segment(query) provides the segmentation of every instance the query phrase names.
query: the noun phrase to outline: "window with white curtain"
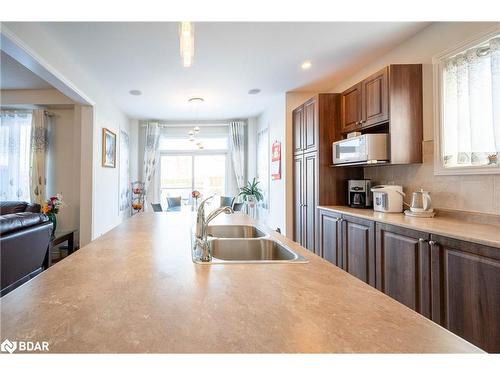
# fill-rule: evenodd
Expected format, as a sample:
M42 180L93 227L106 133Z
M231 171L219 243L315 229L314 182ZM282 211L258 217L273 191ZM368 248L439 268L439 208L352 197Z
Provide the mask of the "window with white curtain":
M17 111L6 111L2 110L0 117L0 200L30 201L30 158L31 126L32 116L31 112Z
M439 152L436 161L436 174L486 173L500 173L500 35L491 36L466 46L435 59L435 65L438 69L437 76L439 84L438 89L439 107L437 111L440 115L438 120L440 124L436 138Z

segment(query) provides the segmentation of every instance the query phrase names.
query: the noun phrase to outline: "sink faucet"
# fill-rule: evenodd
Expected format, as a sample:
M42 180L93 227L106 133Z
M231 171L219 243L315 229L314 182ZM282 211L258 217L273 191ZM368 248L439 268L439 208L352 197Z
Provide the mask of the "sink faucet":
M218 208L213 211L205 218L205 205L208 201L214 197L214 194L201 202L199 207L197 211L196 226L196 231L195 235L196 237L195 246L200 248L201 252L201 256L200 261L207 262L211 261L210 245L207 239L207 227L209 223L216 217L223 212L227 214L231 214L234 213L233 209L228 206Z

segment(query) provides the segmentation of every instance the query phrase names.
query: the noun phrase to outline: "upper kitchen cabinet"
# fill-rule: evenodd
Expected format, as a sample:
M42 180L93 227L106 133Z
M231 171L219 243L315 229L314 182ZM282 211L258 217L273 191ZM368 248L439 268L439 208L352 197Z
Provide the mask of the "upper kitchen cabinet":
M341 94L341 115L342 119L341 124L341 130L343 133L353 131L357 129L360 126L362 118L361 104L362 98L361 91L362 93L362 85L358 83Z
M361 126L365 128L374 125L386 122L389 120L389 110L388 87L388 68L385 68L362 81L361 85L362 89L362 113Z
M319 122L318 113L320 102L318 104L319 96L315 96L293 111L294 149L294 154L305 152L317 151L319 138L318 129ZM329 99L322 99L322 106L324 101Z
M302 106L293 111L293 130L294 154L303 150L303 143L304 114L303 116L304 110L303 106Z
M345 134L354 131L359 131L363 133L378 132L386 132L390 134L391 164L422 163L422 142L423 130L422 107L422 64L403 64L401 65L391 65L382 69L341 93L341 132L345 137Z

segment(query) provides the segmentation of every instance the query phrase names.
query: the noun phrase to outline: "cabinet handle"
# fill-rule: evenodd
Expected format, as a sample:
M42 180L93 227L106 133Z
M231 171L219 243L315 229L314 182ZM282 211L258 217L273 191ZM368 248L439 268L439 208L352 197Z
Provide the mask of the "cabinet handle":
M419 243L423 243L427 241L426 239L420 238L418 240Z
M437 246L438 244L436 241L430 240L429 243L430 246Z

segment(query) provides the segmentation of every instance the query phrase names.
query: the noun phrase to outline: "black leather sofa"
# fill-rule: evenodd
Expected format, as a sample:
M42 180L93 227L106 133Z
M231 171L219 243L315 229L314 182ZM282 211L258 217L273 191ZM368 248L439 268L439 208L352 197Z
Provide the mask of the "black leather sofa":
M0 296L4 295L43 271L48 265L49 246L52 229L52 224L46 215L40 213L40 205L14 201L1 201L0 206L0 280L1 287Z

